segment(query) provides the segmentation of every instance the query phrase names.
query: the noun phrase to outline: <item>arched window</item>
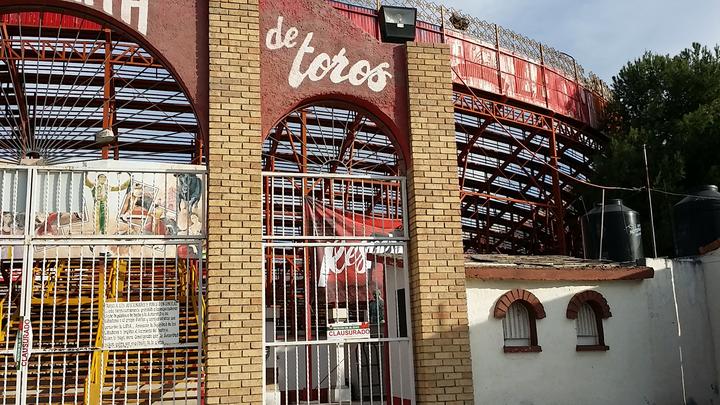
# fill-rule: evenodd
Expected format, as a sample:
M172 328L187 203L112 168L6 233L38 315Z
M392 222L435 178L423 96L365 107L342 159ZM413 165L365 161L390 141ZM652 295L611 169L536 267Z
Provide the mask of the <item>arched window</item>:
M508 292L501 297L496 304L494 314L496 318L502 319L504 343L503 349L505 353L526 352L540 352L541 348L538 344L538 339L536 327L536 320L544 318L545 314L543 306L533 294L525 290L516 289Z
M577 339L577 346L590 346L599 344L599 329L596 315L590 304L584 303L581 307L576 321Z
M531 325L530 315L527 309L521 301L516 301L509 308L505 318L502 320L504 339L504 345L510 347L514 347L531 346L532 342Z
M568 306L567 313L567 318L576 320L576 332L577 338L576 351L605 351L610 348L605 344L603 329L603 319L609 318L612 315L606 300L601 294L595 291L585 291L574 295Z

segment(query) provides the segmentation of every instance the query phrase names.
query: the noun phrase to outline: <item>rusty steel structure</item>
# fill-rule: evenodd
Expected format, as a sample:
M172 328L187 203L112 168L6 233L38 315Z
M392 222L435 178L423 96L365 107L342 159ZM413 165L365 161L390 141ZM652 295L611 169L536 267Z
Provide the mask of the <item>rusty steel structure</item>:
M591 74L587 74L571 56L507 29L455 10L423 0L392 0L381 3L418 8L417 42L447 43L451 47L458 156L458 175L461 198L460 206L465 250L471 252L529 254L579 254L579 216L584 213L577 191L578 182L586 181L592 170L591 156L600 150L607 139L598 129L601 111L608 92L607 86ZM378 37L377 16L378 1L356 0L348 3L331 1L332 5L369 34Z
M455 92L454 97L456 109L456 137L458 145L458 160L465 249L485 252L526 253L542 254L578 252L580 248L570 236L579 235L578 217L582 214L574 191L577 183L571 179L585 180L592 169L589 156L598 150L600 140L567 122L523 107L480 98L474 94Z
M585 179L591 171L590 157L606 140L595 128L606 89L568 55L498 26L422 0L400 0L388 2L418 8L418 41L448 43L453 49L453 61L458 151L458 171L466 251L528 253L576 253L579 248L572 243L579 213L573 178ZM100 22L56 12L33 11L3 14L0 35L0 77L4 107L0 121L0 160L11 164L34 158L49 164L102 158L143 159L171 162L198 163L204 162L204 135L193 106L164 63L131 37ZM331 5L365 31L377 37L376 1L365 0L348 3L331 1ZM101 129L110 129L116 138L109 144L102 144L94 138ZM467 27L456 28L458 18L465 19Z

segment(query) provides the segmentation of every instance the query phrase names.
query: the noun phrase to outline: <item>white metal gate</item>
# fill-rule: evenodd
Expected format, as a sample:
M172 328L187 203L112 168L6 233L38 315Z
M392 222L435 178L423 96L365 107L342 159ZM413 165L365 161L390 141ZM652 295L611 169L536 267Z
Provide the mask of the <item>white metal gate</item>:
M195 166L162 166L141 170L125 167L121 170L107 162L102 168L48 168L0 167L0 210L2 217L0 248L0 398L0 404L119 403L157 404L202 402L205 273L203 269L205 171Z
M265 279L265 404L321 403L414 404L414 380L410 334L409 287L407 269L407 222L405 202L405 178L400 176L332 174L313 174L269 172L263 174L264 225L263 236Z

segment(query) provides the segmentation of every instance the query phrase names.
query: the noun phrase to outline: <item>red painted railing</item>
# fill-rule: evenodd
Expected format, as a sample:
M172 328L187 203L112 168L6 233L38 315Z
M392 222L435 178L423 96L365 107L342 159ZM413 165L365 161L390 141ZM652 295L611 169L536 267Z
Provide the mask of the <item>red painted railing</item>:
M456 83L503 96L545 108L554 112L597 128L600 113L605 103L604 96L586 87L578 72L579 68L569 56L565 64L573 71L569 74L556 67L545 63L544 49L556 56L560 52L523 37L517 41L528 45L528 53L538 54L540 60L503 48L501 39L515 35L504 28L501 34L495 25L495 43L490 43L466 33L423 21L417 21L416 41L427 43L446 43L451 47L452 53L451 63L455 72L454 79ZM379 38L377 13L374 9L352 5L337 1L329 0L333 7L348 18L357 26L374 37Z

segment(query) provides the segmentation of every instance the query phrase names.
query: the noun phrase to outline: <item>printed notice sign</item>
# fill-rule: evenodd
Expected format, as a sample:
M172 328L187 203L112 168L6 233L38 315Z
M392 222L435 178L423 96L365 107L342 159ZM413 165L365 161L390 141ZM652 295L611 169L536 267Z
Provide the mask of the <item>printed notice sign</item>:
M106 302L104 307L103 326L103 346L107 349L125 349L160 348L171 345L179 344L179 301L142 301L140 302Z
M371 336L369 325L367 322L343 322L339 323L328 324L327 339L333 341L341 341L347 339L361 339L370 338Z

